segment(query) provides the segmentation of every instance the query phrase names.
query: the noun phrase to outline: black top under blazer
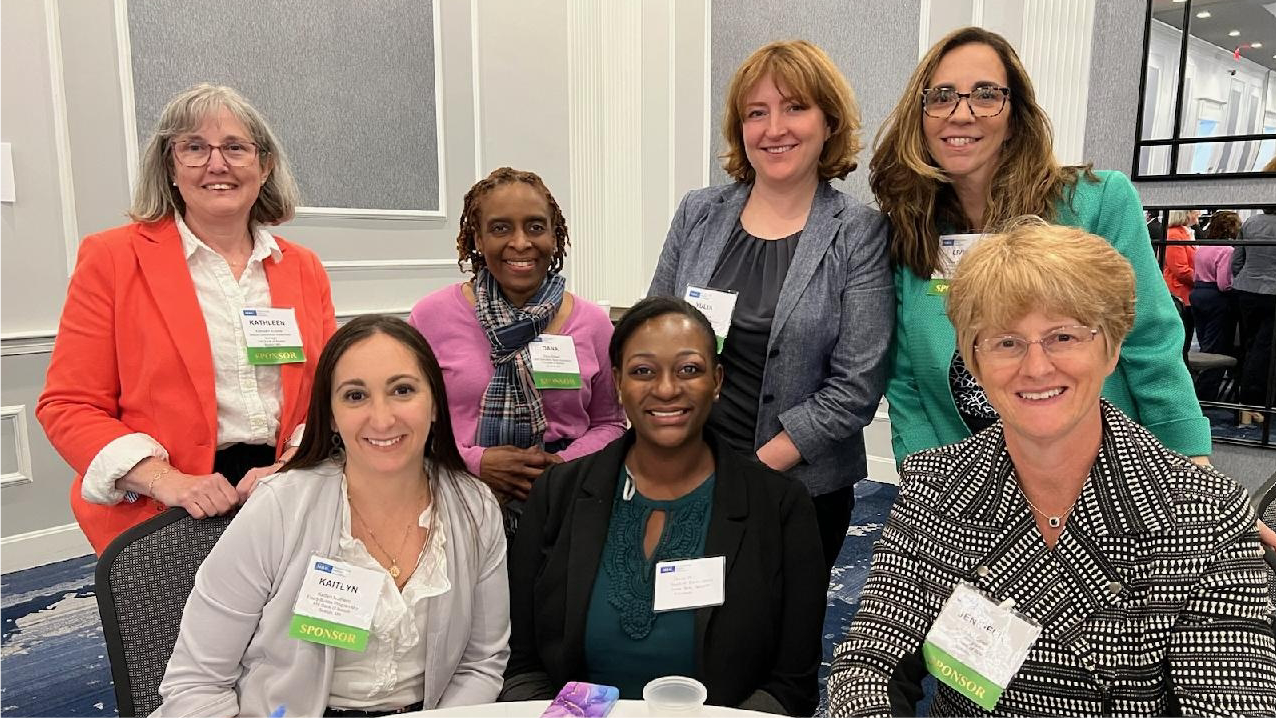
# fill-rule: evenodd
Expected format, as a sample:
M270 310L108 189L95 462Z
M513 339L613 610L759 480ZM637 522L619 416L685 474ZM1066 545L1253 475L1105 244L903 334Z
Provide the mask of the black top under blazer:
M818 184L796 252L780 291L769 337L756 419L755 450L786 429L803 459L786 473L802 481L814 497L845 488L867 475L867 462L862 430L872 421L884 391L888 372L887 357L896 318L894 283L888 252L889 227L885 216L839 191L826 181ZM672 221L647 296L683 296L688 285L707 286L754 185L738 182L691 191L684 197Z
M726 556L725 604L695 609L696 676L708 689L707 703L795 715L812 715L818 704L817 672L822 658L822 628L826 599L827 578L813 504L802 484L736 454L706 431L706 438L715 456L716 476L704 556ZM584 644L588 606L606 537L622 463L634 439L633 430L594 454L549 468L534 484L510 552L511 622L510 656L501 700L551 699L566 681L584 679Z

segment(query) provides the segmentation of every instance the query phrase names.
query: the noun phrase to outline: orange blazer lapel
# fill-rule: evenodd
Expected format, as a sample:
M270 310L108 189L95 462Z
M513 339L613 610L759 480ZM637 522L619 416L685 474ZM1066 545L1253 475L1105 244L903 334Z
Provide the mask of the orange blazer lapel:
M188 372L213 438L217 434L215 383L215 372L207 329L187 263L182 248L181 239L174 221L170 218L156 223L142 226L134 242L143 280L149 286L158 311Z
M308 318L305 314L305 301L301 281L300 262L298 257L281 244L281 258L279 262L269 257L263 263L271 295L272 306L276 308L293 308L297 310L297 318L303 341L303 351L310 362L316 361L322 346L312 346L305 343L310 340L305 329ZM280 368L280 376L283 392L280 426L281 435L277 444L281 451L292 427L288 425L289 417L293 416L300 394L307 363L298 362L283 364Z

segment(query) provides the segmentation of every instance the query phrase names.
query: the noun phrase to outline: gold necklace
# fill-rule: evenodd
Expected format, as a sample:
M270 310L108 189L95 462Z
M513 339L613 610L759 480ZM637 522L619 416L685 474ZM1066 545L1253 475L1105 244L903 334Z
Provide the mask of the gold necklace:
M397 554L401 554L406 542L408 536L412 529L413 523L409 523L404 533L399 550L396 554L390 554L378 540L367 521L363 517L355 505L351 500L349 504L355 515L376 546L390 561L390 565L387 570L391 577L397 580L401 573L397 560Z
M1047 519L1048 524L1051 528L1058 529L1074 508L1076 503L1077 498L1068 506L1062 514L1058 515L1050 515L1040 509L1029 499L1020 486L1021 494L1026 502L1033 511Z

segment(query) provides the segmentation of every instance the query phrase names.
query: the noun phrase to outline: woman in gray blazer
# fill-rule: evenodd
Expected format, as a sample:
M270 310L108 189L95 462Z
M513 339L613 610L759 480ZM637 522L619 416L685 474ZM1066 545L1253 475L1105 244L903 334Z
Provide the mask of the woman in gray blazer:
M867 475L862 429L872 420L885 386L885 357L894 325L894 301L884 217L831 187L830 179L843 178L857 166L860 118L853 92L829 57L820 48L803 41L771 43L754 52L737 71L728 92L722 131L728 148L723 160L732 184L693 191L685 196L673 220L648 294L703 298L708 289L735 295L734 309L720 354L726 377L709 425L728 446L803 481L814 499L826 564L831 568L841 548L854 500L853 483Z

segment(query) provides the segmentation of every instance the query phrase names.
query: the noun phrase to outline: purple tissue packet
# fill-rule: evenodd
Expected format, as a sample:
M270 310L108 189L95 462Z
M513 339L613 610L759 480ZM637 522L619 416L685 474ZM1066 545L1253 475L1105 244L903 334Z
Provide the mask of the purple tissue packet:
M619 698L619 691L617 687L574 681L566 684L542 714L542 718L565 718L576 717L601 718L607 715Z

